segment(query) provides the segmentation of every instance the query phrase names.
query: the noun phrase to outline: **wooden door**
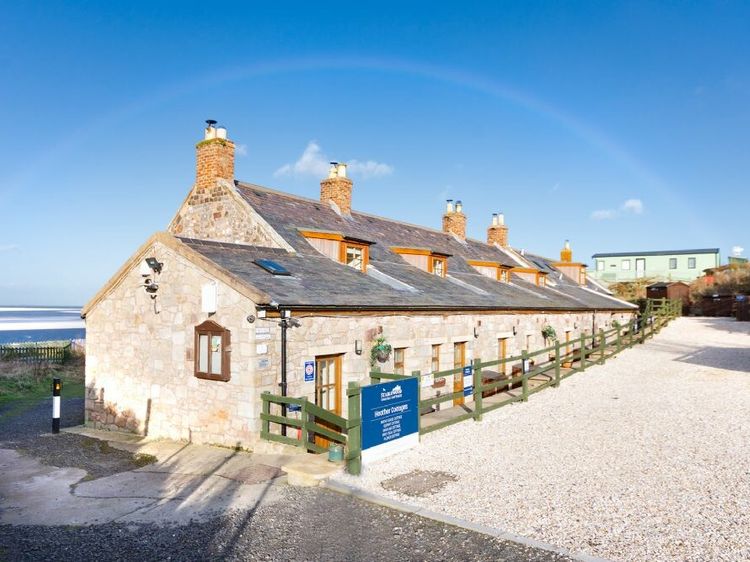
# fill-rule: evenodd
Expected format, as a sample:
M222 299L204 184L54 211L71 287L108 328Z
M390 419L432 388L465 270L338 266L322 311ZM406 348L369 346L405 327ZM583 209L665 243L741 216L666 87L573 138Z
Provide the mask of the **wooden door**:
M458 342L454 344L454 368L465 367L466 351L466 342ZM464 386L463 381L463 372L461 371L454 375L454 384L453 389L454 393L460 391L463 393ZM463 394L458 398L454 398L453 405L455 406L464 404L464 399Z
M329 356L320 356L316 357L315 402L315 404L338 415L341 415L342 407L342 355L331 355ZM327 448L330 443L328 439L315 435L315 443L320 446ZM327 427L327 424L321 420L315 420L319 425ZM331 427L331 429L338 431L338 428Z
M502 361L506 360L507 354L507 338L500 338L498 341L499 348L498 351L498 358ZM506 363L502 362L499 366L499 371L502 375L506 375Z

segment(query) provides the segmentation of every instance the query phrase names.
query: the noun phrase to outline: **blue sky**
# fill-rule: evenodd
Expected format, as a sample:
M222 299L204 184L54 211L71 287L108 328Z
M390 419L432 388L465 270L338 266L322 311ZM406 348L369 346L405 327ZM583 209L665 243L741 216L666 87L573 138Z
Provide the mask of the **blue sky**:
M3 70L0 105L4 134L0 135L0 304L83 304L154 231L164 230L194 180L194 143L201 138L204 118L217 118L240 148L235 167L238 179L318 198L321 160L354 161L354 208L439 228L445 198L463 200L470 236L483 239L492 212L504 211L514 246L553 256L569 237L576 258L588 262L593 252L720 246L724 260L733 246L750 247L747 223L750 129L750 7L747 2L605 2L371 3L352 3L26 2L4 4L0 21L0 60Z

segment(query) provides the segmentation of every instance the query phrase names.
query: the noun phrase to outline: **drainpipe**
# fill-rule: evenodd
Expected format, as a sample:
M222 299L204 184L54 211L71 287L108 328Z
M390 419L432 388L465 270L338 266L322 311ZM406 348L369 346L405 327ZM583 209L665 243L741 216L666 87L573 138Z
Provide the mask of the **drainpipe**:
M287 393L287 331L288 323L287 319L283 317L283 311L280 323L281 331L281 381L279 385L280 387L282 397L286 397ZM285 418L287 413L287 405L283 402L281 405L281 416ZM282 436L286 436L287 425L282 425L281 431Z

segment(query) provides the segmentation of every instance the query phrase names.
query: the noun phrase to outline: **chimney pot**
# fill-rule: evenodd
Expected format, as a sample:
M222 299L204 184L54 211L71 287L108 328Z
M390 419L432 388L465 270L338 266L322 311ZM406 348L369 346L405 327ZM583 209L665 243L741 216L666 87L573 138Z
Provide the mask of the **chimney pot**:
M227 130L224 126L220 126L216 128L216 138L218 138L226 140L227 136Z
M452 199L448 199L447 201L446 199L446 213L453 213L454 211L453 205L453 201Z
M455 207L456 213L462 213L462 203L459 199L456 203Z
M504 216L502 212L498 213L494 213L492 217L492 223L487 232L487 243L491 246L496 244L502 247L508 247L508 229L504 222Z

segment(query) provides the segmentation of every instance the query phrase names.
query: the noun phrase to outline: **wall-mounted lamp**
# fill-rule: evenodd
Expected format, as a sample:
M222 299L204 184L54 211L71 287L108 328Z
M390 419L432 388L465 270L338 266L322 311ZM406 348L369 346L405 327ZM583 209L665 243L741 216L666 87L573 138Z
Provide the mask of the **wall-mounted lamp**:
M474 339L479 337L479 327L477 326L475 326L473 330Z
M363 344L362 340L355 340L355 352L357 355L361 355L362 353L363 348Z
M574 329L578 329L578 325L577 322L574 322L574 326L573 324Z
M515 326L512 327L512 332L514 336L517 335L517 327Z

